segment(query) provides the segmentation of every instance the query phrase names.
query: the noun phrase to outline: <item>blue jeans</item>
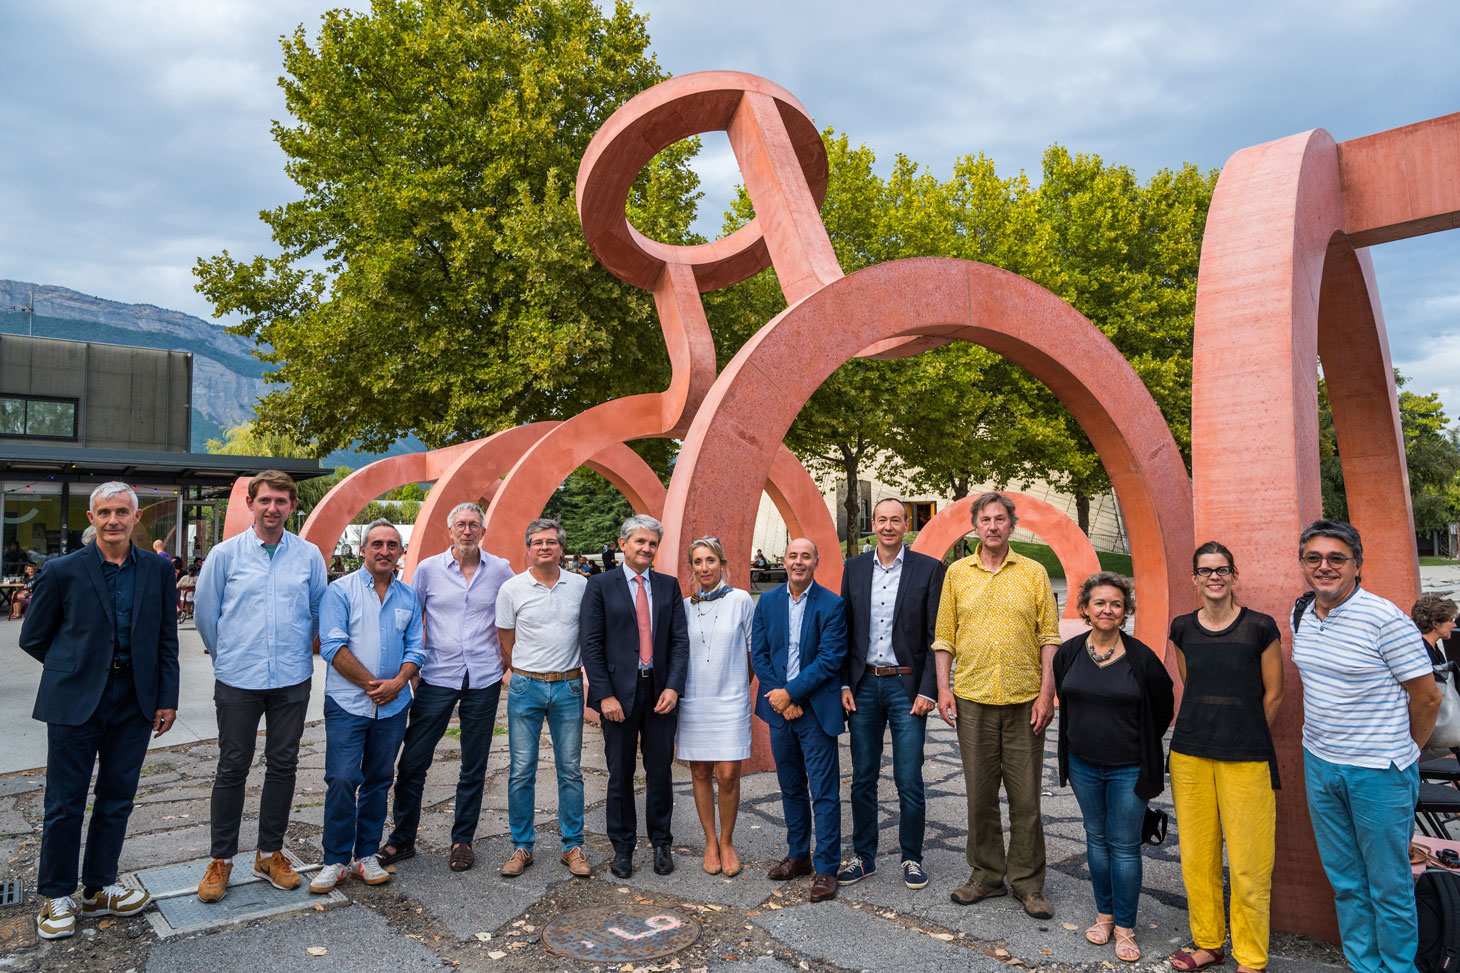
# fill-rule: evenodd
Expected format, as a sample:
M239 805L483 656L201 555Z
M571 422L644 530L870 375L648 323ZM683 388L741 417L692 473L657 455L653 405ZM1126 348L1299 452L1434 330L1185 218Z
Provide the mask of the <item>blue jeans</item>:
M539 741L544 720L548 724L555 759L558 785L558 817L563 851L583 845L584 789L580 763L584 704L582 679L553 682L515 675L509 684L508 703L510 765L508 799L509 821L513 846L531 851L535 842L535 784L539 755Z
M1381 770L1330 763L1305 750L1304 761L1308 808L1321 859L1333 891L1344 954L1350 969L1360 973L1412 972L1419 942L1408 850L1419 786L1418 763L1401 770L1393 765Z
M483 688L452 688L420 683L409 711L410 717L398 766L393 807L394 828L387 843L398 850L415 843L419 825L423 789L436 747L447 729L453 712L459 705L461 754L451 840L453 844L472 842L479 820L489 753L493 735L501 688L500 681Z
M1089 764L1070 751L1068 758L1069 781L1081 809L1087 845L1087 860L1098 913L1113 916L1115 926L1135 928L1142 878L1141 831L1147 803L1133 792L1139 773L1138 765L1107 767Z
M327 784L323 832L324 864L347 864L353 859L368 857L378 851L386 815L387 796L393 778L395 762L407 725L407 709L384 719L373 719L348 713L327 695L324 706L326 737L325 780Z
M922 862L925 827L925 790L922 772L927 717L914 717L901 675L879 676L865 673L854 695L856 710L847 715L852 766L851 803L853 826L853 846L856 856L869 867L875 864L878 842L878 791L885 729L891 728L894 780L899 800L899 839L902 861Z

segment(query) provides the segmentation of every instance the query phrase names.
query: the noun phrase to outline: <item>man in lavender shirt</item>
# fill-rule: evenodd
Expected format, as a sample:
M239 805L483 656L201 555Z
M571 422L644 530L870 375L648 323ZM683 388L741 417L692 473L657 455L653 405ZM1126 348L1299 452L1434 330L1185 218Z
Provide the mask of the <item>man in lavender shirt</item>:
M448 727L453 711L459 707L461 756L449 861L452 871L465 871L474 865L473 840L481 808L488 757L496 719L503 673L496 622L497 589L514 574L508 561L480 549L484 519L481 509L471 502L455 506L447 518L452 547L419 563L412 581L424 614L427 658L420 677L397 769L394 798L394 829L379 855L383 865L414 856L424 783L437 745Z

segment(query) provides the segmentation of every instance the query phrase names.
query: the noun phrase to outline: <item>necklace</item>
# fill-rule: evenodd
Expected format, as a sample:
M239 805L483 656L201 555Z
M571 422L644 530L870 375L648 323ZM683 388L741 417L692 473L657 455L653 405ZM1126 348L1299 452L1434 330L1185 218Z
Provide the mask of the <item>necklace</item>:
M697 632L706 663L709 664L712 660L711 646L713 642L713 637L718 626L720 610L720 599L707 599L694 603L695 612L698 620ZM707 603L711 607L708 613L711 620L707 631L705 621L707 614L704 607Z
M1107 651L1103 653L1097 653L1092 639L1087 638L1086 645L1086 650L1090 657L1097 665L1102 664L1110 660L1120 646L1119 640Z

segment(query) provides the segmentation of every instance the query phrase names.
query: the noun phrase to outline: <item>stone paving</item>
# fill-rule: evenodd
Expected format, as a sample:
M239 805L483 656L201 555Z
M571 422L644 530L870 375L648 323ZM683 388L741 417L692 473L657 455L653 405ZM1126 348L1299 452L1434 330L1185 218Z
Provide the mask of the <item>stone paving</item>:
M550 742L545 735L537 795L537 859L517 880L502 879L496 869L507 853L505 734L495 741L476 846L478 866L462 875L445 868L459 748L454 737L443 738L428 780L418 857L400 863L390 884L371 889L351 882L342 889L350 905L268 918L216 931L160 940L143 920L85 923L76 938L0 955L0 967L23 970L118 970L175 971L219 968L219 957L244 958L254 970L423 970L450 967L487 970L605 969L552 956L543 949L535 930L566 910L629 900L689 911L706 926L699 944L676 957L613 969L706 971L720 969L892 970L915 964L984 971L1009 966L1055 970L1103 970L1119 965L1109 949L1086 944L1082 932L1093 918L1078 811L1068 788L1053 787L1054 748L1047 754L1045 810L1050 870L1046 889L1057 910L1053 921L1031 921L1008 896L965 908L949 902L948 891L965 879L963 783L953 731L935 719L930 726L926 772L929 806L926 863L933 882L924 890L907 890L898 873L895 799L888 751L882 807L880 871L825 904L809 904L807 878L783 885L767 881L763 871L785 853L778 787L772 773L746 777L736 841L746 870L734 879L705 875L699 865L703 844L685 766L677 766L674 826L678 868L668 877L652 873L647 846L639 850L634 877L620 882L606 870L611 851L602 830L606 780L601 735L591 724L584 731L587 845L596 872L591 880L574 880L560 863ZM207 854L208 792L217 746L203 741L149 754L122 862L125 872L196 859ZM1130 969L1169 969L1163 957L1187 941L1175 824L1165 846L1146 849L1140 937L1147 958ZM41 814L41 773L0 778L0 860L31 889ZM306 728L288 847L303 861L320 860L324 727L316 723ZM1331 948L1290 937L1275 937L1273 971L1313 971L1342 968ZM245 870L262 771L261 759L252 773L238 871ZM850 809L843 789L843 834L850 835ZM0 911L0 918L35 910L28 905ZM849 782L850 759L842 746L843 782Z

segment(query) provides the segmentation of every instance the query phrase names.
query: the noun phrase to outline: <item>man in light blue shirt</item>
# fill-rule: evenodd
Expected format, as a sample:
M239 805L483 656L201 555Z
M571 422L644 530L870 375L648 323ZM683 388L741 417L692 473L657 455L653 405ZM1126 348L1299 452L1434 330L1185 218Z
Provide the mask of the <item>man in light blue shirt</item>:
M411 695L408 686L425 661L421 608L415 591L393 575L404 548L399 533L388 520L379 519L365 526L361 548L365 566L329 585L321 609L321 655L331 666L326 677L326 796L323 834L324 864L310 886L310 892L328 893L351 872L368 885L383 884L391 877L377 859L395 762L405 732Z
M288 474L270 469L250 479L247 502L254 519L253 527L217 545L205 561L194 591L195 624L213 661L220 754L211 797L211 859L197 888L200 901L211 903L224 898L237 849L248 773L252 763L260 718L266 719L266 771L260 803L255 873L283 891L297 888L301 881L282 852L294 791L298 752L311 690L313 648L327 576L321 551L283 528L297 504L297 486Z

